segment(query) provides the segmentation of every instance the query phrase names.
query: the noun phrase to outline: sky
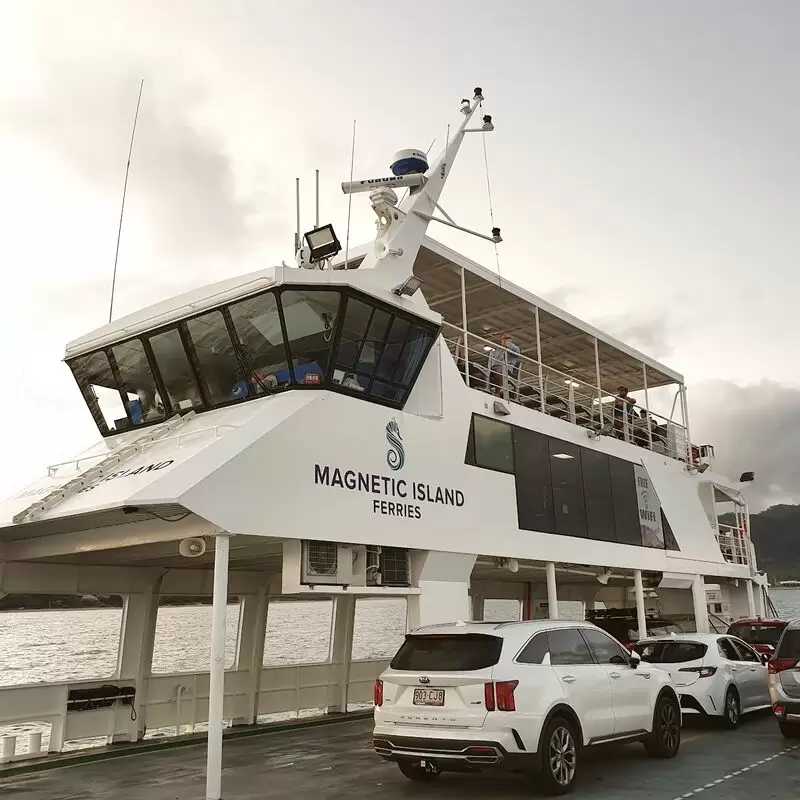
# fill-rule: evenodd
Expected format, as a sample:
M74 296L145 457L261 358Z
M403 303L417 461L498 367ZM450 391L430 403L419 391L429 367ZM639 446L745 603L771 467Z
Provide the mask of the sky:
M356 120L355 177L384 174L395 150L443 145L461 99L481 85L497 129L486 139L493 215L504 236L499 255L500 274L662 361L687 376L692 439L715 444L719 462L732 475L755 469L757 481L749 491L752 509L800 499L800 362L797 358L800 212L800 4L791 0L602 0L407 1L393 9L367 0L245 1L0 0L0 263L5 284L0 322L0 411L7 424L0 470L0 495L7 496L99 438L62 356L67 342L107 322L121 192L139 81L144 81L119 257L115 316L206 283L293 259L294 179L300 177L304 229L312 226L314 169L321 170L321 214L344 238L348 206L339 184L349 177L353 121ZM490 228L486 169L480 139L467 138L441 201L466 228ZM491 244L441 228L429 233L494 270L497 266ZM353 246L371 239L375 231L367 203L355 199L350 234Z

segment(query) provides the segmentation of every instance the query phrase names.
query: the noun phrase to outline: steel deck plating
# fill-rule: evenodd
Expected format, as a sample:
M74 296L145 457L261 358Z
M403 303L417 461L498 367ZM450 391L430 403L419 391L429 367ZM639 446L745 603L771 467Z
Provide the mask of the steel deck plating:
M368 797L393 798L425 797L494 800L532 796L525 776L484 773L475 775L444 774L434 786L415 785L403 777L395 766L381 760L371 750L372 721L361 718L304 730L285 731L233 740L225 744L223 777L226 800L293 800L312 797L321 800ZM650 800L675 800L701 796L703 800L783 800L800 796L800 745L784 740L770 714L747 718L738 731L723 731L702 720L688 719L683 731L683 743L678 759L663 762L647 758L641 746L629 745L586 752L574 797ZM96 761L0 779L0 796L7 800L198 800L204 797L205 744Z

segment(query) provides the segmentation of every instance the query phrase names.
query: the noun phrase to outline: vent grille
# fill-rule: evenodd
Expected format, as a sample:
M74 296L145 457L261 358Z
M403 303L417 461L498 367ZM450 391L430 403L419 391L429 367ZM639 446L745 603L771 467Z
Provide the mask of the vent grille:
M336 576L338 568L338 546L336 543L322 542L308 542L307 547L307 561L309 574L320 576Z
M382 584L385 586L407 586L410 584L409 573L409 556L407 548L383 547L381 554L382 566Z

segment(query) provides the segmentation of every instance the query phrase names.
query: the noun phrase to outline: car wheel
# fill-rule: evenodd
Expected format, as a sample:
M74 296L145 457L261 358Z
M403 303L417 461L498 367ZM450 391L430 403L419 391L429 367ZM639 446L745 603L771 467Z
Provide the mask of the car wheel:
M781 734L788 739L800 739L800 724L787 722L783 721L779 721L778 723Z
M728 729L734 729L739 726L741 718L741 710L739 696L737 690L733 687L729 687L726 693L723 714L723 725Z
M429 762L413 761L402 760L397 762L401 773L408 779L419 782L432 782L441 775L440 771L434 765Z
M542 737L541 754L541 771L538 777L538 788L544 795L564 795L572 790L577 775L578 753L579 747L572 724L563 717L554 717L547 725Z
M662 758L671 758L675 756L680 748L681 734L681 721L680 708L676 699L668 695L662 695L657 702L654 713L652 730L644 742L646 752L653 757Z

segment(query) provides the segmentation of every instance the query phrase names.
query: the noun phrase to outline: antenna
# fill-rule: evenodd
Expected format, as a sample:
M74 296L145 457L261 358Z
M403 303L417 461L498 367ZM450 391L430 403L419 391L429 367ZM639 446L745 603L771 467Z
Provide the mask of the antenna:
M319 228L320 224L320 202L319 185L320 172L318 168L316 171L316 209L315 224L315 228Z
M113 270L109 314L108 322L110 323L112 319L119 250L127 187L129 173L136 129L143 88L144 79L142 78L140 84L130 142L124 181L118 230Z
M348 267L349 255L350 227L351 219L352 193L348 197L348 204L347 227L346 236L345 257L344 268L346 271ZM350 176L350 182L353 183L354 165L355 142L356 136L356 120L353 121L353 129L351 155Z
M300 232L300 180L298 176L296 179L296 220L295 245L294 249L296 254L299 250L301 245Z

